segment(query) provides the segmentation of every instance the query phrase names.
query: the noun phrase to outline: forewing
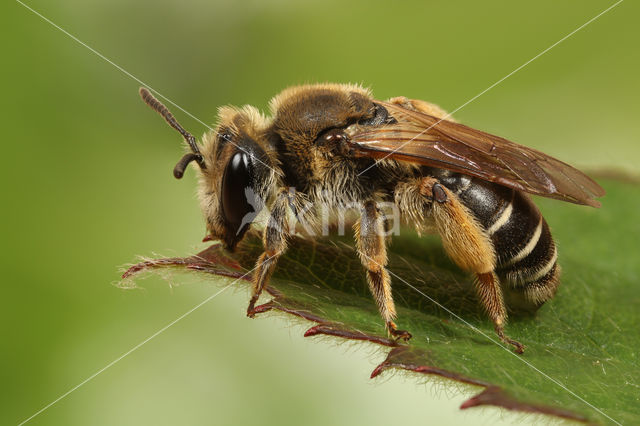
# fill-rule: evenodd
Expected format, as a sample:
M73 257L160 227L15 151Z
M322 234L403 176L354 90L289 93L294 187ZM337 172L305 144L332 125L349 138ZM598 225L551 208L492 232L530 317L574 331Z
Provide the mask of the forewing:
M410 162L449 170L477 177L525 192L575 203L599 207L600 203L595 198L604 195L605 191L595 182L583 173L569 165L534 149L519 145L500 137L476 130L464 125L441 119L391 103L378 102L386 108L398 123L377 127L356 127L350 133L350 141L357 155L380 159L390 159Z

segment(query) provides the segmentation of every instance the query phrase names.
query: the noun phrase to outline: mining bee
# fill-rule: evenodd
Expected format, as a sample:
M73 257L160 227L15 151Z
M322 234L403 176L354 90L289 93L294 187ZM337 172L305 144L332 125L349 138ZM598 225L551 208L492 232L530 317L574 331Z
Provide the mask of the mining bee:
M436 105L399 96L386 101L374 100L369 90L353 84L322 84L289 87L270 101L271 118L265 116L252 106L220 108L217 128L204 136L201 144L179 125L171 113L144 87L139 90L144 101L185 137L190 150L174 167L175 178L181 178L188 164L195 160L199 171L199 197L207 228L206 240L221 240L227 249L233 250L246 233L258 212L266 207L271 211L263 231L264 252L258 257L247 316L254 317L256 301L267 284L279 257L286 251L292 217L311 223L317 222L317 209L307 209L308 204L333 206L359 205L359 217L354 225L357 251L366 272L367 281L390 336L407 340L412 334L395 327L396 315L387 265L385 218L378 207L379 202L393 202L404 220L420 230L436 229L447 254L460 268L473 274L478 298L494 325L498 337L521 354L525 347L503 333L507 316L503 291L516 292L523 306L535 310L557 292L560 271L556 247L547 224L528 193L599 208L596 199L606 192L586 175L567 164L538 151L455 122Z

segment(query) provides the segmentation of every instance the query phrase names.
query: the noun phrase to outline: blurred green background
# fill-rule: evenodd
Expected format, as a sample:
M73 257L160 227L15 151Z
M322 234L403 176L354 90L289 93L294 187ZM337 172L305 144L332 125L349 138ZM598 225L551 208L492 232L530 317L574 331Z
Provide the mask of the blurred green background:
M143 255L186 255L203 248L204 227L195 198L195 174L190 170L182 181L173 180L171 171L182 152L181 138L137 98L138 83L19 4L10 0L2 5L2 116L4 141L2 232L1 367L0 424L18 424L220 289L220 284L179 276L168 282L154 276L141 283L145 290L127 291L115 287L119 267ZM177 1L29 1L25 3L207 123L213 124L218 105L250 103L264 109L270 97L288 85L309 82L359 82L371 87L378 98L402 95L429 100L450 112L608 7L613 1L543 1L517 4L508 1L300 2L285 0L238 2ZM367 376L383 356L373 348L303 339L304 326L276 317L251 320L244 317L248 292L227 290L33 419L33 425L250 424L437 424L519 422L524 418L492 408L460 412L457 408L464 398L456 386L433 380L423 386L399 376L371 383ZM627 0L455 114L462 122L542 150L578 166L618 168L635 173L640 157L640 111L638 3ZM173 107L183 125L199 136L206 128Z

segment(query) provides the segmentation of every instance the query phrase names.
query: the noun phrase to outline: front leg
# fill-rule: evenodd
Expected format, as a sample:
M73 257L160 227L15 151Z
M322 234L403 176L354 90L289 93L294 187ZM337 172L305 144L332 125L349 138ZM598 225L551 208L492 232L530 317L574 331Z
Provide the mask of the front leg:
M385 268L387 261L385 238L384 217L380 214L374 201L366 201L361 210L361 216L355 227L355 237L358 254L365 269L370 290L374 297L389 334L394 337L406 340L411 339L411 334L406 331L397 329L393 321L396 316L395 307L392 296L390 278Z
M287 250L287 239L288 235L287 218L287 209L289 205L289 200L287 196L286 190L282 190L278 196L273 206L266 226L263 233L263 241L264 251L257 260L256 266L252 281L253 282L252 295L247 311L247 316L252 318L256 315L255 305L268 282L275 268L278 259Z

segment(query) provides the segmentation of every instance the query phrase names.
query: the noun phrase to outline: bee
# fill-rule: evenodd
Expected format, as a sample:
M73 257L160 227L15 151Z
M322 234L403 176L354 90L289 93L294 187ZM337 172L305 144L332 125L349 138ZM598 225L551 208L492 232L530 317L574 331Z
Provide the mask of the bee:
M319 212L305 205L359 206L359 217L354 226L355 244L370 289L388 332L393 338L409 340L411 333L398 329L387 264L386 220L378 205L388 201L397 207L403 220L420 230L433 229L440 235L445 252L460 268L472 274L477 295L501 340L522 354L525 346L505 335L506 313L504 291L516 294L524 307L535 310L554 296L559 284L560 268L557 262L557 250L548 226L529 194L595 207L601 206L595 199L606 192L584 173L546 154L453 121L440 107L424 101L399 96L382 102L361 86L346 84L320 84L289 87L271 100L269 118L252 106L220 108L218 127L204 136L200 144L146 88L140 88L140 97L186 139L189 150L174 167L174 176L179 179L192 161L198 165L200 205L206 222L206 240L221 240L228 250L234 250L260 211L268 207L270 214L262 232L264 251L257 260L247 316L255 316L256 304L279 259L287 250L291 217L317 224Z

